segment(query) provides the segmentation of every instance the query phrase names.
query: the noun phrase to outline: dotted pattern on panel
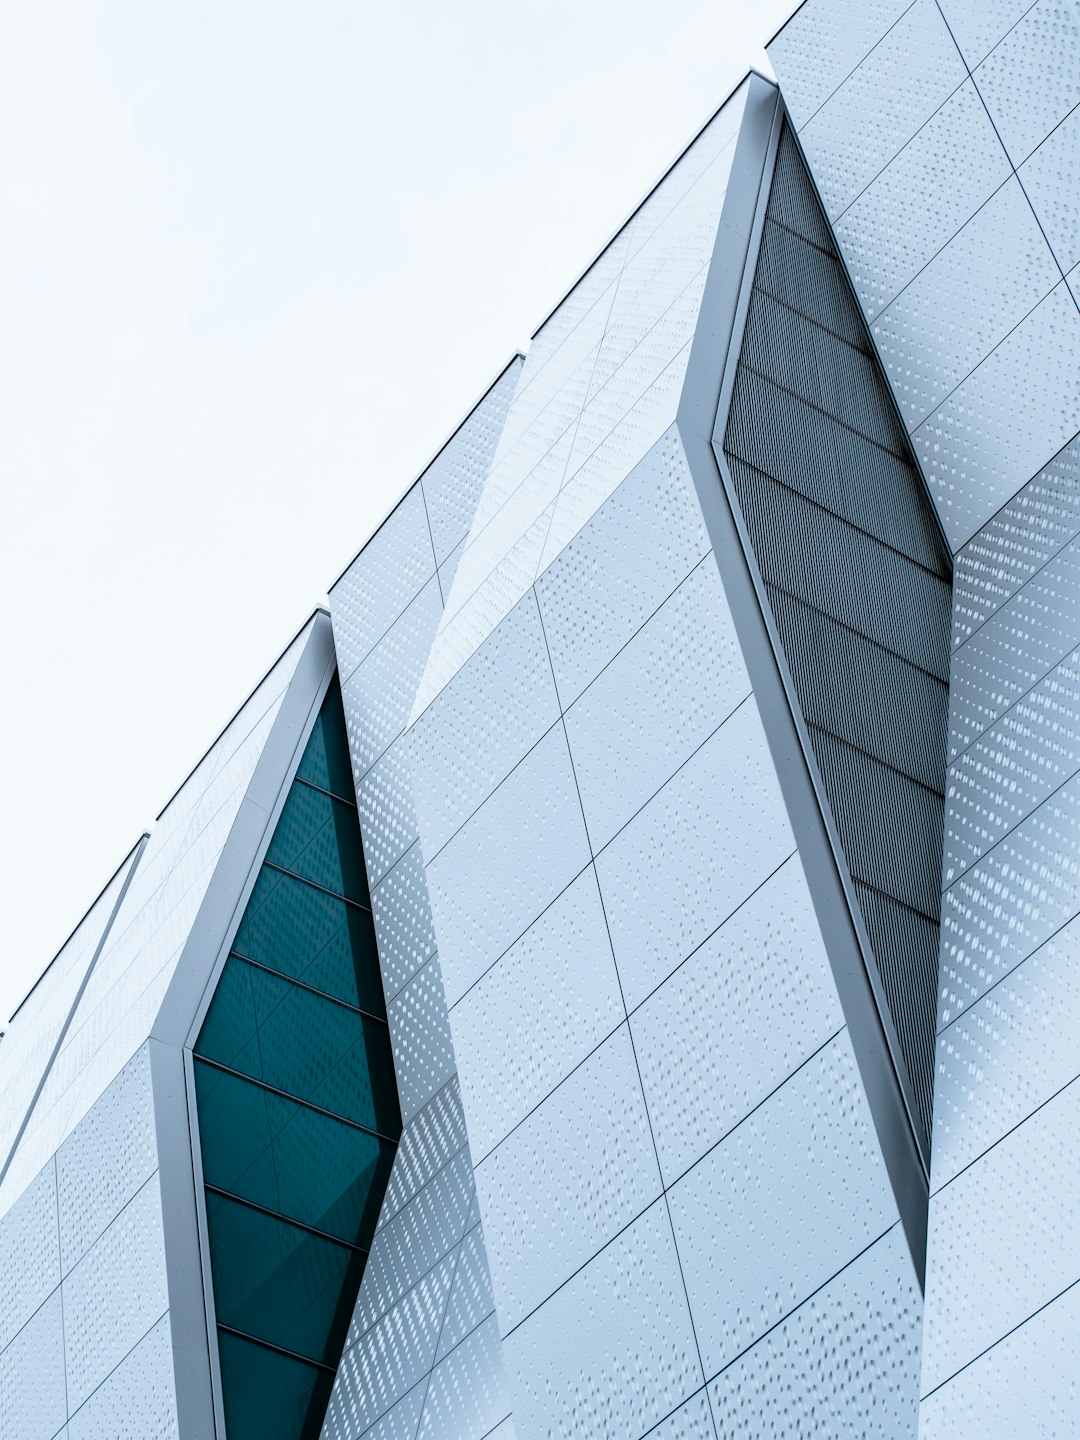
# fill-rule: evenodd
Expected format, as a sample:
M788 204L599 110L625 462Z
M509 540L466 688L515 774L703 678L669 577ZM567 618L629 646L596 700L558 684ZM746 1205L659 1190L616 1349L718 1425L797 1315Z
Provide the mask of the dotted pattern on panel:
M1074 1082L930 1198L922 1389L928 1394L1080 1278L1080 1228L1076 1220L1075 1179L1080 1161L1080 1082Z
M940 6L960 50L969 66L974 68L1012 28L1031 7L1035 0L939 0Z
M705 1373L714 1376L896 1223L896 1208L846 1029L813 1056L668 1191L671 1215Z
M1 1352L61 1281L54 1163L50 1161L0 1221L0 1350Z
M939 1026L944 1026L1080 911L1080 776L1067 783L945 891L943 899L939 1013Z
M557 1435L563 1440L594 1440L598 1436L640 1436L701 1387L703 1377L665 1204L659 1201L623 1231L549 1301L503 1339L509 1363L519 1376L515 1398L515 1425L523 1436Z
M957 550L1065 444L1076 436L1080 405L1080 313L1064 280L972 372L911 437L952 547Z
M478 1162L626 1017L594 870L589 866L454 1007L451 1015L461 1081L470 1117L470 1143L474 1159Z
M1080 533L1080 438L1070 443L964 546L955 559L953 645L957 649L1031 578Z
M800 128L800 135L829 215L839 217L927 119L968 77L968 72L934 0L917 0L808 122Z
M1076 1365L1076 1337L1080 1329L1080 1285L1076 1285L984 1354L949 1382L923 1400L920 1413L920 1440L953 1440L960 1436L1024 1436L1026 1440L1058 1440L1075 1434L1080 1405L1080 1373Z
M1012 707L953 763L949 770L944 845L944 882L948 886L1080 770L1080 650L1074 651Z
M158 1167L148 1048L143 1046L58 1151L56 1159L62 1268L65 1275Z
M68 1404L73 1414L168 1309L160 1192L156 1175L139 1191L64 1280L63 1292Z
M661 1193L661 1182L629 1034L624 1025L551 1093L476 1169L476 1184L491 1254L493 1280L501 1326L510 1331Z
M170 1319L165 1315L70 1419L67 1440L179 1440L173 1375Z
M467 534L521 374L522 360L518 356L506 369L424 472L421 478L436 561L440 567Z
M370 886L374 890L416 842L418 833L408 759L408 741L406 735L390 746L357 785L357 801L364 841L365 862ZM384 972L384 985L388 995L392 992ZM419 906L422 902L417 899L410 902Z
M938 1041L932 1186L937 1190L1076 1077L1078 1065L1075 1037L1080 1030L1080 917L1069 923L942 1032Z
M58 1290L41 1307L0 1354L0 1433L23 1440L53 1440L66 1420L63 1320L61 1298Z
M509 1404L502 1376L499 1330L495 1316L491 1316L453 1349L433 1370L427 1392L417 1440L449 1440L461 1434L485 1436L508 1414Z
M873 322L873 336L909 430L916 428L977 365L1057 284L1062 276L1018 179L1011 176Z
M467 1136L456 1076L446 1084L410 1121L403 1132L379 1222L380 1228L419 1192L466 1143Z
M1067 272L1080 262L1080 209L1075 198L1080 188L1080 107L1076 107L1048 136L1020 168L1019 176L1062 271Z
M952 761L1067 655L1074 650L1080 637L1076 615L1080 614L1080 537L1069 542L954 653L951 668L949 755Z
M723 446L738 501L852 878L925 1132L930 1133L949 660L950 565L840 259L789 131L781 141Z
M911 0L837 0L829 5L803 5L768 45L769 58L781 80L786 105L800 129L904 12Z
M719 1434L787 1437L813 1434L914 1440L917 1421L921 1316L921 1300L900 1226L894 1228L711 1382L710 1390Z
M843 1018L798 856L790 859L631 1016L631 1028L662 1171L669 1186L820 1047L843 1027Z
M387 1008L403 1120L408 1120L440 1089L454 1076L456 1068L446 1009L446 999L439 958L437 954L398 992Z
M1027 11L974 71L974 79L1014 165L1019 166L1080 99L1080 18L1073 0L1041 0Z
M456 1345L476 1328L493 1310L494 1304L490 1274L479 1226L474 1226L462 1241L458 1253L452 1289L447 1305L437 1357L440 1361Z
M968 79L951 95L836 221L835 228L853 283L868 319L873 319L914 278L1013 171L973 82ZM915 193L925 198L919 206L911 204Z
M330 594L335 643L340 674L343 684L435 572L436 565L420 481L414 484L334 586Z
M423 878L423 858L419 844L414 843L371 891L371 902L386 995L391 1000L402 987L435 952L436 942L428 897Z
M746 89L742 86L647 202L585 277L540 332L524 369L446 606L446 611L413 706L413 720L421 714L674 419L730 170Z

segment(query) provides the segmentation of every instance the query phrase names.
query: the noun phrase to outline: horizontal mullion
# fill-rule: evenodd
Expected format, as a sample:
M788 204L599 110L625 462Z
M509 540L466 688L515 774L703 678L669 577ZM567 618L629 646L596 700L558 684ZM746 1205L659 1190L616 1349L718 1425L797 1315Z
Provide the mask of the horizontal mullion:
M204 1188L207 1192L229 1200L327 1241L353 1253L367 1255L368 1251L359 1245L299 1220L294 1217L213 1184L204 1181Z
M355 797L345 796L330 790L300 775L295 775L292 782L302 784L330 798L346 804L354 810L358 809Z
M327 1000L350 1012L364 1017L384 1026L388 1023L385 1015L379 1015L355 1005L274 967L245 954L241 951L234 949L229 952L231 958L236 958L251 966L274 976L311 994Z
M363 1125L356 1121L320 1106L200 1053L196 1052L194 1056L195 1060L287 1100L297 1105L310 1110L394 1146L398 1145L398 1140L386 1135L370 1126Z
M371 914L370 905L365 905L325 886L276 862L267 859L263 861L263 866L307 885L342 902L366 913Z
M218 1330L231 1336L250 1342L270 1351L294 1360L332 1377L336 1375L336 1369L301 1353L293 1351L257 1336L218 1321L217 1326Z

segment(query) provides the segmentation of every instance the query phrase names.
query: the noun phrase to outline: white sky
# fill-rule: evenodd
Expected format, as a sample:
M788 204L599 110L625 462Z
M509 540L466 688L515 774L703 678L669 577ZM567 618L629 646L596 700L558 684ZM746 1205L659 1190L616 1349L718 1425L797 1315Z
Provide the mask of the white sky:
M769 71L761 45L786 20L795 0L423 0L376 5L370 0L101 0L40 0L0 10L0 580L7 635L0 913L0 1026L67 935L116 864L426 459L750 65Z

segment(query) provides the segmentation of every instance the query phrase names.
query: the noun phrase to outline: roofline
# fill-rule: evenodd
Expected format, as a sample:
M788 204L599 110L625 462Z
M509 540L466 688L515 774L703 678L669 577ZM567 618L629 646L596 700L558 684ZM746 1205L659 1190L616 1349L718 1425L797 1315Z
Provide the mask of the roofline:
M800 0L790 15L777 30L765 43L763 48L767 51L769 46L773 44L786 27L790 24L809 1L810 0Z
M405 488L329 586L328 593L341 582L363 552L408 496L417 484L454 439L516 362L525 360L524 352L518 350L507 360L467 412L426 461Z
M612 233L601 248L559 299L532 333L529 339L534 340L568 298L665 180L681 162L688 152L750 77L756 75L772 88L778 88L776 81L765 75L755 67L750 67L720 103Z

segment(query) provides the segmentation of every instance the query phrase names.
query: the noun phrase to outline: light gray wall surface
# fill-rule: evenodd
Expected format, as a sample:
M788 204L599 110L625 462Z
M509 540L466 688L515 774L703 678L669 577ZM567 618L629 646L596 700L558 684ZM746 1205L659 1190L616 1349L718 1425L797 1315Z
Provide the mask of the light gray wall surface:
M1080 430L1080 86L1080 9L1074 0L873 0L807 0L769 46L770 56L950 541L958 549Z
M405 749L404 729L518 379L522 362L517 357L504 371L331 590L331 610L404 1128L323 1428L325 1440L462 1437L513 1434L470 1154Z
M1075 1114L1080 1041L1076 975L1080 896L1080 686L1077 679L1080 609L1076 545L1080 526L1080 271L1080 5L1052 0L893 0L856 7L845 0L807 0L769 51L956 555L938 1029L921 1416L924 1436L1074 1434L1080 1401L1075 1376L1075 1286L1080 1277Z

